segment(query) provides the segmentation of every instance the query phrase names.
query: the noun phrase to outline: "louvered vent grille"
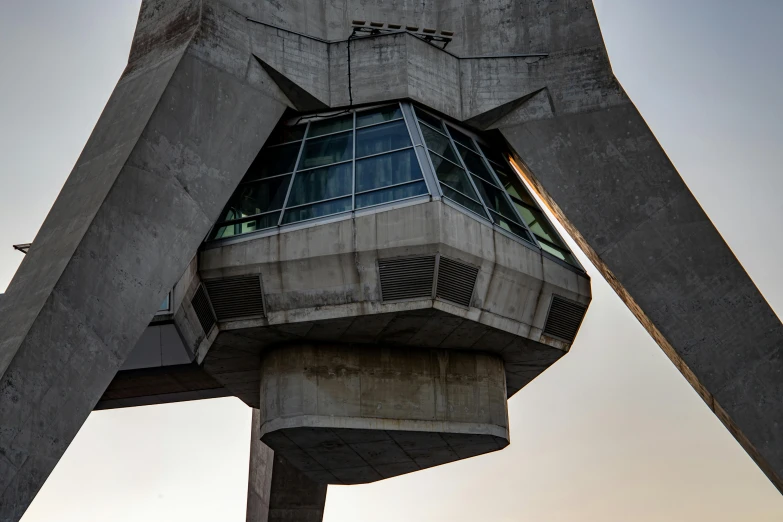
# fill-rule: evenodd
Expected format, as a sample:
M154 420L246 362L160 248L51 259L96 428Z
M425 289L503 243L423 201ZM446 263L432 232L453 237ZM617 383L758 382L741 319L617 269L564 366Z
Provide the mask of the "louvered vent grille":
M556 337L570 343L574 341L587 309L584 305L553 294L552 300L543 333L546 335Z
M436 297L443 299L465 307L469 308L479 270L477 267L443 257L439 261Z
M260 278L257 274L252 276L242 276L204 281L207 291L218 321L222 321L247 317L264 315L264 306Z
M417 298L431 298L432 294L436 257L431 255L421 257L413 257L378 260L382 297L383 301L387 301Z
M216 323L209 301L203 286L200 285L193 297L191 303L201 326L205 333L207 335Z

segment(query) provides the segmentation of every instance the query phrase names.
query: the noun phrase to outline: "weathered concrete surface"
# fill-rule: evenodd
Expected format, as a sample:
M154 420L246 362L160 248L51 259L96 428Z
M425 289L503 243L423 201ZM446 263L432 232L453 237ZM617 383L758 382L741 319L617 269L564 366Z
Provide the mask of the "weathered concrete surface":
M338 484L366 483L502 449L509 441L504 368L500 357L479 352L395 348L355 345L310 344L285 346L265 353L262 359L260 425L261 440L314 481Z
M543 334L553 296L558 295L587 306L590 301L590 283L587 275L544 256L537 248L507 236L441 201L431 201L284 231L262 237L237 238L234 243L208 247L199 254L199 276L204 281L244 275L261 276L266 317L220 321L218 334L195 347L206 371L249 405L258 407L259 354L272 346L305 340L350 343L369 343L391 346L479 350L499 354L505 362L508 394L512 395L569 351L570 343ZM478 268L470 306L460 306L431 294L399 301L382 300L378 263L382 259L441 255ZM193 322L178 322L181 331L191 331Z
M313 482L267 446L261 440L259 411L254 409L252 420L250 462L246 522L322 522L327 489L327 485Z
M694 198L643 119L614 78L596 24L587 24L585 38L596 45L583 48L573 45L539 63L545 90L516 107L511 107L501 118L486 126L499 128L517 154L520 165L579 245L687 379L776 486L783 492L783 361L783 326ZM585 65L574 70L570 65L574 56L583 56ZM537 103L545 95L548 103Z
M2 301L0 318L0 521L19 519L144 331L165 294L179 278L220 211L285 108L286 98L252 58L247 39L232 30L241 18L213 1L144 1L129 63L80 157Z

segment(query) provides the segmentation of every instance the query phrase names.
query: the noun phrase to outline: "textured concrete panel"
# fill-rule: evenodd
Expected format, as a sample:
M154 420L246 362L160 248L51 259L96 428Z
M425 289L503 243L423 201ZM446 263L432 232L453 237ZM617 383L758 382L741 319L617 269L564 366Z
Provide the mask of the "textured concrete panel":
M166 292L174 286L246 169L285 109L274 81L258 82L245 67L236 67L238 54L246 65L252 60L248 44L230 39L234 18L205 2L188 1L170 2L144 2L128 66L82 154L2 301L0 352L0 440L2 468L0 475L0 520L18 520L145 329Z

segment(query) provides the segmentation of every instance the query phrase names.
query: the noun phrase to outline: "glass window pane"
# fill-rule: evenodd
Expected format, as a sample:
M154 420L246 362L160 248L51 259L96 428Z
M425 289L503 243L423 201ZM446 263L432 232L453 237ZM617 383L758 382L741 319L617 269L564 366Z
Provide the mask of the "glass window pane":
M493 220L500 227L510 232L531 242L533 242L531 235L524 227L519 224L509 220L504 217L493 212L491 212Z
M310 129L308 134L308 138L311 138L327 134L335 133L341 131L352 129L353 125L353 114L348 114L343 116L334 118L312 121L310 124Z
M287 205L289 207L350 194L352 189L352 166L350 162L306 171L297 171Z
M269 146L277 144L301 140L304 136L306 129L306 123L293 126L283 125L277 127L270 135L265 145Z
M400 120L395 122L371 127L365 129L357 130L356 135L356 157L358 158L410 146L412 145L406 126L404 121Z
M471 138L465 134L461 132L450 126L449 125L448 129L451 136L454 141L464 146L473 151L477 152L476 148Z
M162 312L169 311L170 309L170 302L171 292L169 292L164 299L160 305L159 304L158 312Z
M513 221L520 221L514 212L505 197L503 191L494 186L489 184L478 178L473 177L478 190L487 207L497 213Z
M421 128L425 143L429 149L451 161L458 164L459 162L447 137L434 131L425 125L422 125Z
M233 224L217 227L211 238L218 239L231 237L276 226L280 216L280 212L274 212L241 223Z
M226 221L240 219L247 216L251 216L282 208L291 177L290 175L240 185L229 201L221 216L220 221Z
M507 163L505 157L497 150L489 147L483 144L478 144L481 150L487 158L489 160L500 165L501 166L505 167Z
M427 194L427 189L426 185L423 181L389 188L358 195L356 197L356 208L361 208L420 195Z
M442 125L441 120L423 111L416 109L416 113L419 120L430 125L434 128L442 132L444 132Z
M393 105L378 109L357 113L356 120L356 126L357 128L386 121L402 118L402 114L398 105Z
M373 157L362 160L356 162L356 192L361 192L373 189L397 184L422 178L422 173L413 148L401 151Z
M474 176L473 180L476 184L476 187L481 194L481 199L484 199L484 204L492 210L505 217L513 221L519 221L519 219L504 195L502 190Z
M517 174L493 164L493 168L501 183L509 195L516 199L520 200L533 207L538 207L535 203L524 186L521 180Z
M293 172L299 151L301 142L296 142L286 145L262 149L250 167L243 181L250 181L287 173Z
M431 154L432 161L434 166L437 177L442 182L474 199L479 200L470 182L467 174L462 168L435 155Z
M562 248L566 247L561 241L552 228L545 216L540 210L527 207L515 202L515 206L525 221L529 229L538 237Z
M566 249L559 248L553 245L550 245L540 240L541 249L545 251L554 256L566 262L576 266L580 266L579 265L574 256Z
M497 182L494 180L492 175L479 155L458 145L457 148L465 163L469 171L487 181L497 186Z
M308 139L305 144L300 163L298 169L304 169L326 165L352 159L352 151L353 147L352 140L353 132L348 132L340 134L312 140Z
M286 210L282 223L286 224L347 211L351 211L351 197L324 202Z
M484 209L481 204L472 200L457 192L445 185L441 184L444 196L454 201L480 215L486 218L486 214Z

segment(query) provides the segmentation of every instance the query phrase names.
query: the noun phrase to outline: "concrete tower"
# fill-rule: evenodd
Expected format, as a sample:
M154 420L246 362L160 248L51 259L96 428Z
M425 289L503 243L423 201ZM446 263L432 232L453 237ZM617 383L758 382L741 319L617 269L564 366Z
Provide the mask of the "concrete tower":
M526 178L658 343L779 489L783 472L781 347L783 328L687 188L612 74L590 1L322 0L143 0L127 68L56 202L5 295L0 298L0 520L19 520L91 410L235 395L254 409L247 520L321 520L327 485L366 483L503 449L509 442L506 400L569 351L590 301L590 281L521 181Z

